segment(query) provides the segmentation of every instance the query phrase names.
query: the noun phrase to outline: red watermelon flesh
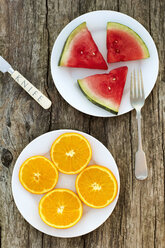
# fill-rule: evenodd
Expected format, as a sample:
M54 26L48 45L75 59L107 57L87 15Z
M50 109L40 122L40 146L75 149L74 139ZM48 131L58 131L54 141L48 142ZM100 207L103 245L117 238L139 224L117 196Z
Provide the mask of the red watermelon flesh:
M69 36L64 46L59 63L60 66L73 67L81 68L98 69L108 69L107 65L96 44L93 39L91 34L87 28L86 24L85 22L81 24L75 29L72 32Z
M107 74L98 74L91 76L78 80L78 83L81 89L90 101L111 112L117 114L119 110L119 108L121 101L125 84L128 70L128 66L123 66L125 67L120 67L115 69L111 71Z
M147 58L150 56L149 53L147 46L138 34L128 27L124 25L117 23L109 22L107 25L107 51L108 49L107 59L108 63L112 63L116 62L123 61L137 60Z

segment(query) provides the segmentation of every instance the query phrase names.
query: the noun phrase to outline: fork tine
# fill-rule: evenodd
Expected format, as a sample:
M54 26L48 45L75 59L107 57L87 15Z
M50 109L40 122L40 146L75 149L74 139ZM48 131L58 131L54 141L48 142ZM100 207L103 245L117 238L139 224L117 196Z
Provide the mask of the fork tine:
M139 69L137 73L138 73L138 97L141 97L141 94L140 89L140 87L141 89L140 84L139 71Z
M130 92L130 97L132 100L133 96L133 76L131 71L131 79Z
M143 83L142 72L140 68L141 80L141 88L142 96L144 99L144 90Z
M135 99L137 95L136 92L136 81L135 68L134 71L134 97Z

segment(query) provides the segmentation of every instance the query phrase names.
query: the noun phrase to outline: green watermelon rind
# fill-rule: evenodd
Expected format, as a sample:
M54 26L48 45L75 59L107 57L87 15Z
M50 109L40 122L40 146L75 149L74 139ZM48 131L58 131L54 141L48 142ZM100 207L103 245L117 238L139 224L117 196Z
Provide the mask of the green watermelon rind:
M116 115L118 114L118 111L112 108L107 107L109 106L102 105L104 104L97 102L99 101L96 101L90 97L87 93L83 88L81 84L81 81L83 80L77 80L79 86L82 92L87 98L89 101L98 106L108 111L109 112L110 112Z
M74 29L68 37L67 40L66 40L64 45L63 48L59 61L58 66L64 66L65 64L65 62L64 62L66 58L66 56L64 55L66 55L70 44L76 35L82 30L87 28L86 26L86 22L84 22L82 23Z
M146 58L150 57L149 51L147 46L141 37L133 30L127 26L123 24L115 22L107 22L107 30L115 28L117 31L117 29L120 30L125 31L132 35L137 41L141 47L145 56L144 58Z

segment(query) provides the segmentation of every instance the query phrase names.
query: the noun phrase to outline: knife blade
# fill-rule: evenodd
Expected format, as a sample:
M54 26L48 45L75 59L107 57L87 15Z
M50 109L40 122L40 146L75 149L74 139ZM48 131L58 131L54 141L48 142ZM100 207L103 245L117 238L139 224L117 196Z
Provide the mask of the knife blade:
M35 100L45 109L48 109L51 105L52 104L50 100L44 95L33 85L17 71L15 71L9 63L1 56L0 57L0 71L4 73L8 72L9 74L10 72L11 76L24 90Z
M14 71L10 64L1 56L0 57L0 71L4 73L7 72L9 72L11 75Z

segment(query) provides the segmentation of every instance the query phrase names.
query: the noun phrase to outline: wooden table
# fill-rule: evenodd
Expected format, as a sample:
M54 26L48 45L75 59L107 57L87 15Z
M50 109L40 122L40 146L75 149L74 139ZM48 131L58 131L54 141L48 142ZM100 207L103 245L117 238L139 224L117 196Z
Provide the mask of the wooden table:
M165 248L165 217L164 190L165 134L165 106L164 102L165 88L165 72L164 68L165 54L165 28L164 24L165 10L165 0L133 0L119 1L111 0L107 1L103 0L29 0L23 1L0 0L0 54L5 58L53 101L52 109L45 111L36 103L7 75L0 74L0 150L1 154L0 177L0 212L1 246L3 248L97 248ZM79 112L67 104L58 93L53 82L50 71L50 57L53 44L62 28L77 16L87 12L101 9L116 10L127 14L133 17L146 27L155 41L159 52L160 64L159 76L156 85L148 98L142 111L142 133L144 149L146 153L149 172L149 178L144 181L136 181L134 174L134 157L137 147L137 126L135 118L135 111L126 114L115 118L94 118ZM48 236L38 231L28 224L19 213L13 200L11 188L11 177L14 164L23 148L36 137L48 131L64 128L70 128L79 130L89 133L98 139L110 150L118 165L121 179L121 189L118 203L112 215L104 224L94 231L84 236L71 239L63 239Z

